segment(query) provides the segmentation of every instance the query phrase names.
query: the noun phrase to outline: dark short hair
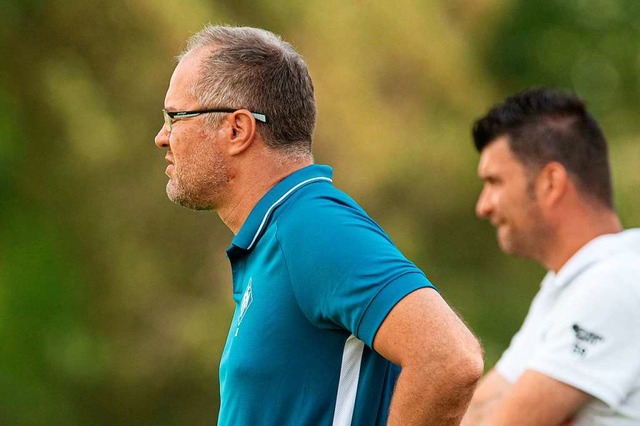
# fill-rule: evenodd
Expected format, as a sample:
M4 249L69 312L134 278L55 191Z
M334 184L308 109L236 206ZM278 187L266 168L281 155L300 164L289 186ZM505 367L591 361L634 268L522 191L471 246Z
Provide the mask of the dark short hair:
M472 131L475 147L480 152L499 137L506 136L510 149L518 160L531 171L537 171L550 162L558 162L566 168L581 193L599 201L609 208L613 208L613 198L606 140L596 120L586 109L584 101L574 94L549 88L532 88L518 93L493 106L487 114L476 121Z
M211 53L202 63L199 80L192 89L193 95L208 107L246 108L266 115L268 122L259 124L259 131L268 146L298 154L310 154L316 115L313 84L302 56L289 44L273 33L259 28L223 26L208 26L190 38L186 50L180 57L202 48L211 48Z

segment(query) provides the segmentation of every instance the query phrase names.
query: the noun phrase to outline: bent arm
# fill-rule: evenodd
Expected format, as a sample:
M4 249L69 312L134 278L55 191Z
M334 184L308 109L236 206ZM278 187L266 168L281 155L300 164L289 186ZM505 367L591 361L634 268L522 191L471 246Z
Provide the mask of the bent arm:
M462 426L502 426L512 425L549 426L570 424L571 420L580 407L587 402L591 396L573 387L533 370L526 370L516 383L511 386L494 368L482 380L472 399L470 406L462 422Z
M511 384L504 379L497 370L493 369L483 377L474 393L470 404L461 424L464 426L469 426L480 425L495 412L496 408L502 401L505 396L511 388Z
M458 424L463 416L483 368L481 348L477 340L436 291L430 288L424 288L415 291L403 298L391 311L380 327L374 339L374 349L384 357L403 367L394 391L387 425L445 425Z
M526 370L523 374L514 384L490 415L479 425L506 426L515 424L525 426L550 426L567 424L581 407L591 399L590 395L578 389L543 374L532 370Z

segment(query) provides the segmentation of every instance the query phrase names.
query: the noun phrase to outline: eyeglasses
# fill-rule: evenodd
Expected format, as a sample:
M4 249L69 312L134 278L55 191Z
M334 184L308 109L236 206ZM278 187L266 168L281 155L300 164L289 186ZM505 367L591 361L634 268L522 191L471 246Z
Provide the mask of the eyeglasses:
M162 109L165 125L170 133L172 129L172 123L176 120L194 117L202 114L209 113L232 113L239 110L238 109L224 108L219 108L215 109L211 109L188 111L174 112L170 112L165 109ZM251 112L255 119L263 123L267 123L267 119L266 115L261 113Z

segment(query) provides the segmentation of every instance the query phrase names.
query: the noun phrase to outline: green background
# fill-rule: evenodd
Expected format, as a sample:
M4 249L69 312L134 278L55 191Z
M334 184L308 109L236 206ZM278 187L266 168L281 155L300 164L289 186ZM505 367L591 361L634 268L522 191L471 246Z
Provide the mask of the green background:
M531 261L511 258L499 252L491 225L474 217L474 205L481 185L475 174L477 157L470 140L470 123L503 97L531 85L551 85L574 90L585 98L609 137L617 207L626 227L640 226L640 2L633 0L437 0L355 1L241 0L230 1L108 0L4 0L0 1L0 387L0 423L15 425L190 425L215 423L218 405L217 366L232 311L230 270L224 251L232 236L215 214L190 211L174 205L165 196L164 155L152 141L162 122L160 111L174 63L187 38L208 22L259 26L280 34L306 57L315 84L319 115L314 144L317 162L334 166L336 185L353 195L391 235L407 256L419 265L483 341L490 368L519 326L544 271Z

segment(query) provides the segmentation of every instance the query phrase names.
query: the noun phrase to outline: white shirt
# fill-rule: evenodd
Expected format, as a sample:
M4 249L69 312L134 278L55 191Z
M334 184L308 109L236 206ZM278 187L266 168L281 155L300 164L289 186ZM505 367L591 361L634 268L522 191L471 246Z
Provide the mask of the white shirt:
M622 426L640 425L640 229L632 229L619 233L600 236L582 247L556 274L549 272L545 277L520 330L513 338L510 345L496 365L497 371L510 383L515 382L526 369L534 370L586 392L594 397L576 416L575 425Z

